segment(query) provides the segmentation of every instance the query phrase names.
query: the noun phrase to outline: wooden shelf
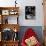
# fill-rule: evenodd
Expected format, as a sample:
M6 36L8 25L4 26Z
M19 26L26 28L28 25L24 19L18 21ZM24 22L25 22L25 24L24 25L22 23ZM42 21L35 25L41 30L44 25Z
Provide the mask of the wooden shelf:
M6 43L11 42L9 43L15 42L19 42L19 40L14 40L16 41L9 40L11 41L3 41L4 42ZM1 41L1 42L2 42L2 41Z
M14 9L18 10L20 8L18 7L0 7L0 10L6 10L9 9L7 10L11 9L10 10Z
M19 12L19 7L0 7L0 11L1 19L1 24L2 24L6 23L5 19L6 20L7 20L7 22L8 24L8 18L6 19L4 18L7 17L12 16L16 17L17 15L17 25L18 23ZM14 12L17 12L16 15ZM13 13L14 14L10 13L11 12L13 12ZM3 23L3 22L4 22L5 23Z
M5 46L18 46L18 41L7 41L3 42L5 41L1 42L3 41L0 42L1 44L0 45Z
M3 33L3 31L4 29L12 29L10 31L14 31L14 33L18 33L19 30L20 28L19 24L18 24L18 17L19 17L19 7L0 7L0 17L2 18L0 20L1 20L1 24L0 24L0 32ZM18 46L18 42L20 41L17 39L17 42L15 38L15 41L12 40L14 39L15 36L13 37L14 38L9 40L9 41L5 41L4 39L2 39L3 37L2 37L2 34L1 34L1 41L0 41L0 46ZM8 18L7 17L9 17L9 16L14 16L15 17L17 16L16 20L17 19L17 24L8 24ZM16 35L17 38L19 38L17 37L17 34ZM16 13L16 12L18 12ZM7 35L9 35L7 34ZM6 18L6 19L5 18ZM16 22L16 21L15 21ZM3 34L4 35L4 34ZM12 34L13 35L13 34ZM14 34L15 35L15 34ZM11 37L12 38L12 37Z
M6 28L9 28L13 30L13 32L15 28L17 31L18 32L20 28L20 27L17 23L16 25L14 24L0 24L1 31Z

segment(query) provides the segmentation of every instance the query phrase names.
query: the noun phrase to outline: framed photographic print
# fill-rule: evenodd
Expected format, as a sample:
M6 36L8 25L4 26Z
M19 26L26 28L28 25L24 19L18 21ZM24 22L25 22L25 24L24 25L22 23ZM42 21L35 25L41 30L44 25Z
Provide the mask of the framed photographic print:
M2 10L2 15L9 15L9 10Z
M35 6L26 6L25 9L25 19L34 19L35 17Z

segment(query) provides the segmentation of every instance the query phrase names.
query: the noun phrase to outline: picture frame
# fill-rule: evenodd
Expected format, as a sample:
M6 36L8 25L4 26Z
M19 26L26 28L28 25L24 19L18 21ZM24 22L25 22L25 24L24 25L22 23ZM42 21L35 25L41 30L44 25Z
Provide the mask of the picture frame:
M2 10L2 15L9 15L9 10Z
M35 19L35 6L25 6L25 19Z

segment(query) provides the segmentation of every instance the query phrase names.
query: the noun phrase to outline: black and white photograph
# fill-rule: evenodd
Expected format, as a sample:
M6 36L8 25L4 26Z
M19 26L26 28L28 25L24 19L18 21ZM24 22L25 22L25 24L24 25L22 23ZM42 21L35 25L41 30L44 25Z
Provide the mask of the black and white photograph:
M34 19L35 15L35 6L26 6L25 9L25 19Z

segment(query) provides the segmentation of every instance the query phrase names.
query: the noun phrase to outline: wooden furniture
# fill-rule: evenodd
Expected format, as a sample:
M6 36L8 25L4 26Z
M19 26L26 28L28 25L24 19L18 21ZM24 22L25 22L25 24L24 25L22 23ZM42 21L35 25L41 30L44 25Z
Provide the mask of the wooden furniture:
M12 16L13 18L13 16L17 18L17 22L16 22L18 25L18 19L19 15L18 10L19 12L19 7L0 7L0 12L1 24L5 24L8 23L6 24L10 23L8 21L8 17Z
M5 41L4 43L3 41L3 46L18 46L18 41Z
M1 32L6 28L9 28L13 30L13 32L15 28L17 31L16 32L20 31L18 30L20 29L18 24L0 24L0 28Z
M2 32L5 32L4 30L6 30L6 31L10 29L15 32L15 33L19 31L19 23L18 23L18 18L19 18L19 7L0 7L0 32L1 32L1 41L0 41L0 46L18 46L19 39L18 40L15 39L15 40L13 40L11 39L11 40L9 40L8 41L3 39L3 37L2 37ZM9 18L9 17L13 17L13 18ZM12 19L14 19L12 20ZM13 22L15 22L13 23ZM8 29L6 30L6 29ZM15 18L14 17L15 17ZM15 18L16 18L16 19ZM11 22L12 21L12 22ZM3 40L2 40L3 39Z

